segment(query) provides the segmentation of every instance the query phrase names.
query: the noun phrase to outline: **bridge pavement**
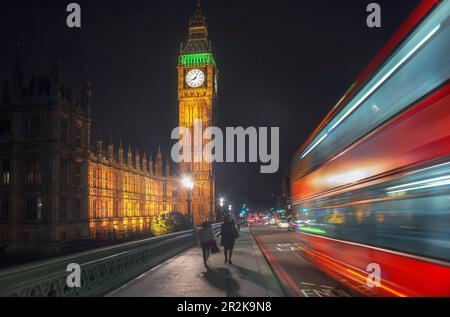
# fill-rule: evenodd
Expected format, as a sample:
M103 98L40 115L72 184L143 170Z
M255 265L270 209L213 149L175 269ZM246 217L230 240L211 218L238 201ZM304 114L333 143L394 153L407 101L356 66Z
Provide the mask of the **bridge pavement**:
M240 238L236 242L233 257L233 265L224 263L223 252L211 255L210 262L210 269L206 269L203 264L201 249L197 246L188 250L152 269L107 295L111 297L131 297L135 296L144 297L277 297L285 296L277 280L248 229L242 229Z

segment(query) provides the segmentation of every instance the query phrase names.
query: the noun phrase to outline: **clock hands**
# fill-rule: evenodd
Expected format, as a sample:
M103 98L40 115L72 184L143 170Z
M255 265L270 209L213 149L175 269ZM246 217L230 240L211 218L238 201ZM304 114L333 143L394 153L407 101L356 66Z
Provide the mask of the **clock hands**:
M202 72L202 71L194 69L187 73L186 79L188 82L189 86L194 87L198 87L202 84L204 79L204 75Z

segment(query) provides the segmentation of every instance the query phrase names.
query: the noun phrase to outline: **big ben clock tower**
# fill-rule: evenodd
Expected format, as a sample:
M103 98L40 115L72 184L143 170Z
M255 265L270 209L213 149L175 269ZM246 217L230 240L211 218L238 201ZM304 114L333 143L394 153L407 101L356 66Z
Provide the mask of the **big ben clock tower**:
M213 125L214 106L217 95L217 87L218 73L208 34L205 17L202 13L200 0L197 0L196 11L189 23L189 36L186 44L182 45L178 65L178 87L179 109L179 126L190 129L192 138L194 138L194 124L200 122L203 130ZM194 181L194 187L191 194L191 208L195 224L198 225L206 219L215 220L215 181L212 163L208 162L202 158L200 162L194 160L194 147L192 147L191 162L182 162L180 166L183 174L191 174ZM210 141L202 140L202 149Z

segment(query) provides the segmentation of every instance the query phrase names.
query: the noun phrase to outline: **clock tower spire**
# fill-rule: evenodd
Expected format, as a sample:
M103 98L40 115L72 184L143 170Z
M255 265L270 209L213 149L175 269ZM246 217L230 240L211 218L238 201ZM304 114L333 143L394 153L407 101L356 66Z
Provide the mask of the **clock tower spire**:
M179 110L179 127L190 129L192 140L194 135L194 124L201 123L203 131L213 125L213 117L217 96L217 87L218 73L211 43L208 37L206 18L202 12L201 1L197 0L195 12L189 21L189 30L187 42L181 49L178 64L178 88ZM215 180L212 163L202 157L200 162L195 160L194 149L192 143L191 153L192 162L182 162L180 166L182 173L190 173L194 181L194 187L191 197L192 201L191 208L194 218L194 223L198 225L207 219L215 220ZM211 141L202 140L202 149Z
M196 9L194 15L190 18L189 23L189 31L188 40L185 46L181 49L181 54L197 53L212 52L211 42L208 39L208 33L206 21L206 17L203 15L201 7L201 1L197 0Z

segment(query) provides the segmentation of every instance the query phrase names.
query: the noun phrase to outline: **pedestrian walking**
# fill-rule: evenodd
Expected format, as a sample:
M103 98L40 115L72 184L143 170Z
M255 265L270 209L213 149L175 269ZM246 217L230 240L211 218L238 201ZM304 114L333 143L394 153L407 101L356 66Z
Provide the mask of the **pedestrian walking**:
M208 268L208 260L211 253L211 247L214 241L215 241L214 234L213 234L210 222L207 219L202 225L201 229L199 230L198 235L200 243L202 250L203 258L205 267Z
M241 216L237 221L237 231L240 232L241 227L243 223L243 219Z
M224 248L225 263L232 264L232 258L235 241L239 236L239 234L237 230L233 220L231 218L229 214L224 218L224 222L221 226L221 230L220 234L221 238L221 244Z

